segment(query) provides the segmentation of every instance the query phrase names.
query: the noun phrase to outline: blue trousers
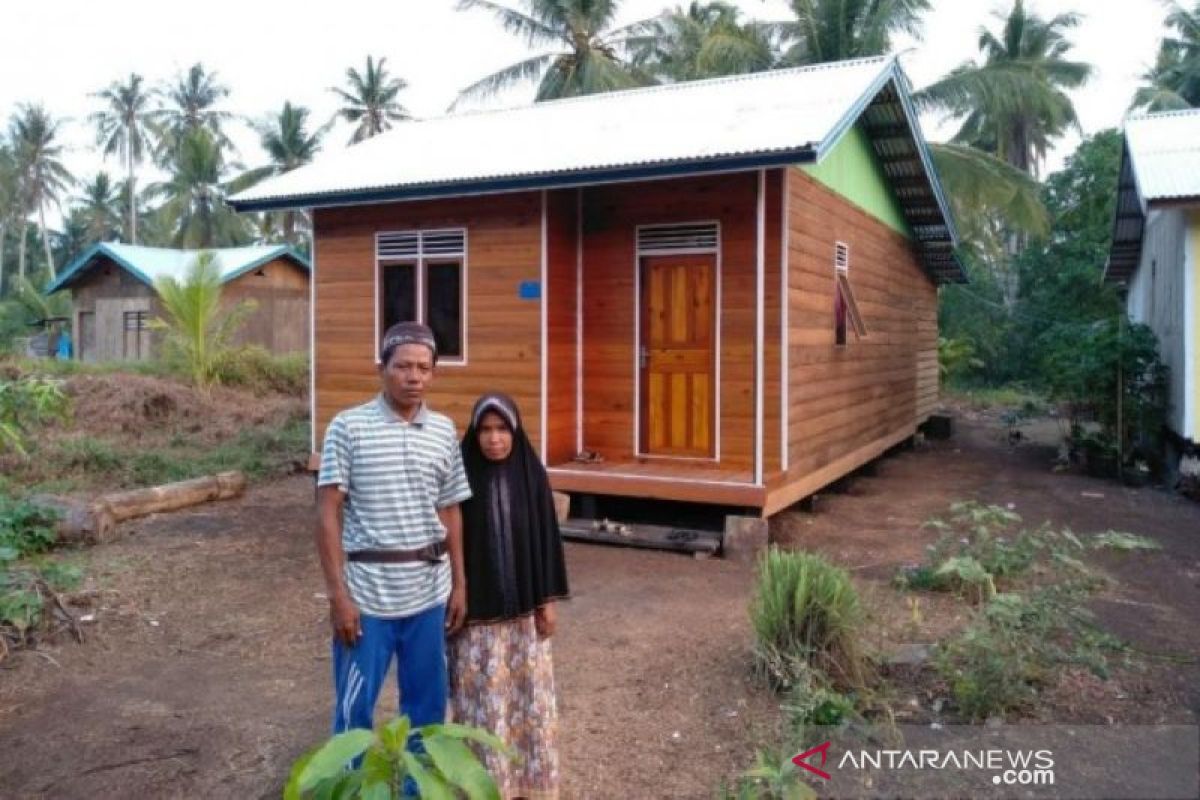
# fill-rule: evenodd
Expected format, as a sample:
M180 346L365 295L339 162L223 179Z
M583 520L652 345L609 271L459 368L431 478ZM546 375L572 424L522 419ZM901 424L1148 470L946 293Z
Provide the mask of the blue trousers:
M408 716L414 727L445 722L448 689L444 631L445 607L443 603L416 615L400 618L383 618L361 615L362 635L353 647L344 646L335 636L333 643L333 673L335 688L334 735L352 728L372 729L375 706L393 658L398 662L398 678L401 714Z

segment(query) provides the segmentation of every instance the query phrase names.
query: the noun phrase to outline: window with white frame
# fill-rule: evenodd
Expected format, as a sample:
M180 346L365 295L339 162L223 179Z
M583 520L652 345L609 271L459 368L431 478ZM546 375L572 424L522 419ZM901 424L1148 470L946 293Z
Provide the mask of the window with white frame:
M424 323L432 329L438 346L440 363L465 363L465 291L466 229L436 229L377 233L376 238L376 276L379 305L377 316L377 336L397 322L413 320Z

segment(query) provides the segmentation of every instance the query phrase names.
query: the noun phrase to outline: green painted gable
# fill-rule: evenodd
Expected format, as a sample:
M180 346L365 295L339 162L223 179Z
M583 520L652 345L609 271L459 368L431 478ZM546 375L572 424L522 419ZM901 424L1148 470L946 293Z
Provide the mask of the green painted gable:
M820 162L801 166L808 174L840 195L862 208L888 226L910 239L911 233L895 195L875 156L868 137L858 126L853 126Z

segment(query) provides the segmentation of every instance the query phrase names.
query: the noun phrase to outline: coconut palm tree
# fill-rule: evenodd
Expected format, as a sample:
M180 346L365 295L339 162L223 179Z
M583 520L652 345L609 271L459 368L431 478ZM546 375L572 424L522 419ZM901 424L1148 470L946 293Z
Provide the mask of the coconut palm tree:
M13 152L4 140L0 137L0 296L4 295L5 247L8 231L11 225L19 217L20 200L17 166Z
M221 276L213 253L205 252L197 255L183 281L167 276L155 281L155 287L165 313L165 318L157 318L151 323L152 327L167 332L164 343L167 356L182 361L195 385L205 390L218 381L217 368L220 360L232 347L233 337L245 319L257 307L253 300L244 300L231 308L223 309Z
M1152 112L1174 110L1200 106L1200 1L1190 10L1173 1L1166 21L1167 27L1174 33L1163 38L1153 69L1143 75L1144 85L1137 90L1132 107Z
M767 70L776 65L780 57L770 28L761 24L739 22L739 9L725 2L693 2L686 9L677 6L649 22L646 32L628 40L634 63L659 78L668 81L684 81Z
M321 139L328 129L329 124L310 132L308 126L309 109L286 102L278 115L254 126L260 137L260 143L271 163L245 173L237 179L235 190L239 191L255 184L268 177L281 174L311 162L321 145ZM304 219L302 212L291 210L282 213L279 223L284 239L290 243L296 244L297 222Z
M96 130L97 142L103 149L105 156L118 155L126 169L127 207L129 214L126 234L130 243L137 244L137 216L134 210L136 206L136 170L150 150L153 113L150 107L153 92L143 89L143 77L132 72L125 83L117 81L93 95L104 102L104 108L92 114L90 119Z
M1078 14L1062 14L1046 20L1026 10L1024 0L1015 0L998 33L981 28L978 43L983 60L967 62L917 94L921 107L943 111L962 122L954 140L991 152L1025 173L1036 175L1051 144L1070 129L1079 127L1075 110L1067 91L1084 85L1093 73L1090 65L1068 58L1072 46L1065 34L1081 20Z
M159 138L158 158L164 164L170 164L174 157L173 153L194 130L203 129L220 148L229 148L233 146L222 128L233 115L218 106L230 94L229 88L218 81L216 71L207 71L199 61L160 92L165 104L154 113L155 125Z
M349 90L336 87L330 88L344 104L335 114L334 119L340 117L356 126L349 143L354 144L391 128L393 122L411 119L410 112L396 99L400 92L407 88L408 84L404 80L389 76L386 67L386 58L382 57L376 62L368 55L365 71L361 73L354 67L346 69L346 82Z
M73 211L78 211L87 238L92 242L106 241L119 238L122 221L122 203L120 195L120 187L103 171L96 174L91 181L84 185L82 194L76 198L77 206Z
M517 10L489 0L459 0L458 10L480 9L492 13L507 31L524 39L529 46L539 48L543 52L497 71L462 90L454 105L490 96L505 89L537 80L536 100L540 101L629 88L653 83L655 79L626 58L631 45L643 42L653 20L645 20L618 28L612 28L620 5L619 0L519 0L524 10Z
M900 32L919 38L923 25L922 16L930 7L929 0L789 0L794 19L772 25L773 32L790 44L782 59L786 65L799 65L879 55L891 51L893 37Z
M175 247L206 248L246 244L251 239L245 220L223 202L230 189L225 177L227 167L219 144L206 128L196 128L186 134L176 149L169 167L169 178L150 187L151 195L163 198L163 204L157 213L163 214L173 230L172 243Z
M52 277L57 275L45 218L46 206L59 206L60 196L75 181L61 160L63 149L58 140L60 121L55 120L40 104L23 104L10 122L10 139L15 154L22 193L25 201L25 213L36 211L48 267ZM19 265L20 273L24 277L24 258L25 244L23 227Z

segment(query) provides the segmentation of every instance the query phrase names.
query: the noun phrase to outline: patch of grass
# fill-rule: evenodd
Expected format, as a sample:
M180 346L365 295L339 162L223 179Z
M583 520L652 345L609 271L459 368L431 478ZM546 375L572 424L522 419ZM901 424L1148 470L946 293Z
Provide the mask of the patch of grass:
M52 455L58 472L78 472L102 474L116 472L122 469L125 455L108 441L85 435L64 440Z
M1162 549L1161 544L1150 538L1134 534L1110 529L1093 537L1091 541L1091 547L1095 549L1109 549L1123 552L1146 551L1157 551Z
M863 614L859 598L848 573L817 555L771 548L761 559L750 613L756 640L756 671L774 687L788 689L808 681L814 670L837 686L854 687L864 685L865 661L858 642L862 634Z
M947 387L946 394L947 399L956 400L979 410L1000 409L1007 409L1019 412L1025 416L1038 416L1044 414L1050 406L1049 402L1042 396L1018 386L994 387L952 387Z

